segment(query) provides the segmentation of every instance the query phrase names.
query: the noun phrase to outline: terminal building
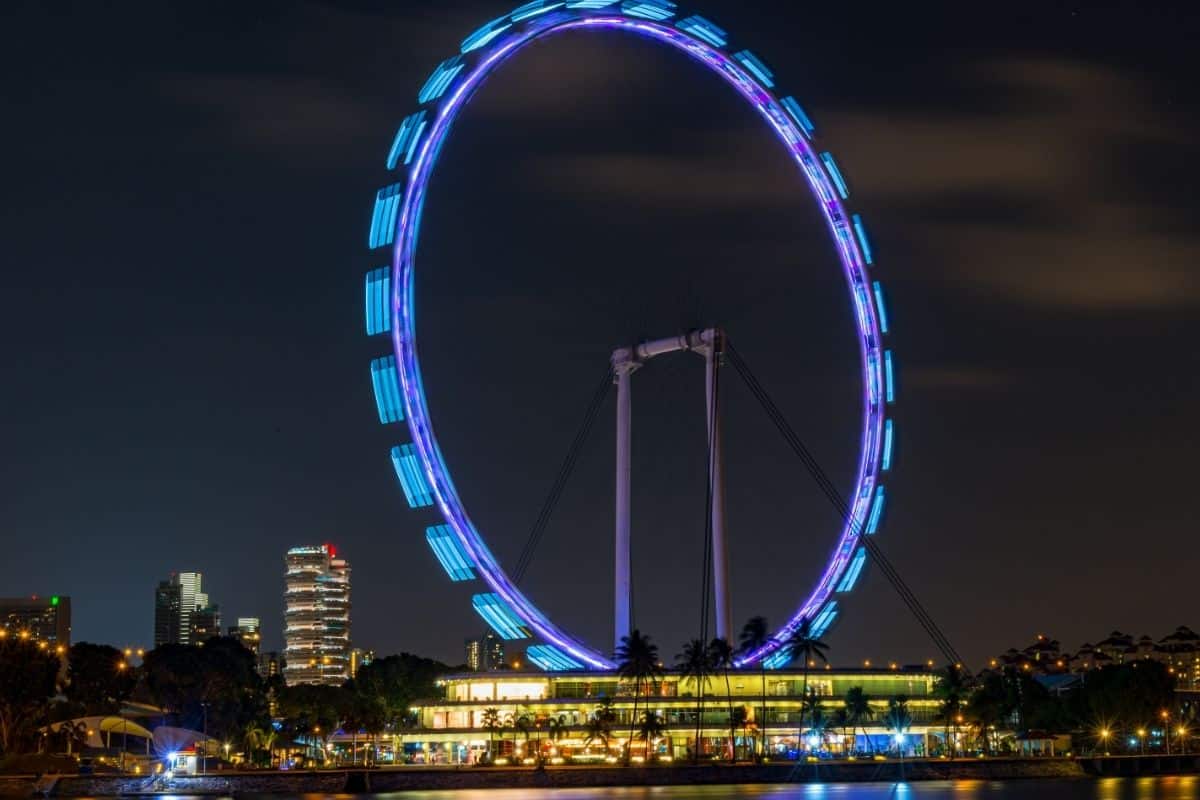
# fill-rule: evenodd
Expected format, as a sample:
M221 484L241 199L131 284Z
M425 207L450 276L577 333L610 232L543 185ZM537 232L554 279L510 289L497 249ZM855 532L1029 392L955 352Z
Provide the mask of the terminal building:
M947 735L966 737L966 730L956 731L937 716L940 702L933 694L937 673L922 667L880 669L810 669L806 684L817 700L816 712L802 703L805 676L801 669L731 670L727 694L723 672L708 677L701 712L694 678L669 673L637 698L637 719L650 710L662 724L648 745L634 720L633 685L610 673L518 671L449 675L438 684L444 696L415 705L417 728L404 733L405 759L428 763L474 763L490 748L495 757L518 763L541 756L570 763L622 758L633 726L633 757L667 759L681 760L693 757L697 739L697 716L700 712L700 757L721 759L730 758L730 711L738 721L731 736L739 758L750 758L764 736L768 758L793 759L805 754L922 756L941 753ZM856 687L867 696L867 710L850 711L846 695ZM595 720L599 710L610 722L598 729ZM599 732L607 726L608 742Z

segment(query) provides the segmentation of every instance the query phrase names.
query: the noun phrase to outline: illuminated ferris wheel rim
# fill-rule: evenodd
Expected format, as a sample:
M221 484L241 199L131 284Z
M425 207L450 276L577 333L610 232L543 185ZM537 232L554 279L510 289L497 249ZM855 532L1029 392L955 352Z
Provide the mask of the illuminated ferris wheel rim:
M406 420L412 442L392 448L393 464L410 508L437 506L446 524L429 526L425 537L452 581L482 579L491 591L473 595L474 608L504 639L540 638L543 643L528 648L529 659L544 669L611 669L615 662L553 624L506 575L469 516L455 488L432 428L416 347L414 283L416 247L426 189L441 148L456 116L491 72L533 40L566 30L623 30L671 45L719 74L764 118L795 160L827 222L849 286L858 335L864 391L860 449L850 515L817 585L766 645L741 657L740 664L781 665L785 639L807 619L816 636L827 629L839 612L834 595L850 591L863 567L866 554L858 539L877 530L885 496L879 476L891 466L892 424L884 413L893 396L891 353L881 344L887 325L881 286L869 279L870 249L860 217L847 215L841 201L849 197L845 181L831 154L815 152L809 142L814 133L812 123L794 98L774 96L774 75L749 49L726 54L726 32L698 14L679 19L672 3L661 0L536 0L482 26L463 41L460 53L439 64L417 95L422 108L403 119L387 158L388 169L407 170L407 181L389 185L377 192L369 242L372 249L392 245L392 264L367 274L367 333L392 332L394 355L372 361L372 379L381 423Z

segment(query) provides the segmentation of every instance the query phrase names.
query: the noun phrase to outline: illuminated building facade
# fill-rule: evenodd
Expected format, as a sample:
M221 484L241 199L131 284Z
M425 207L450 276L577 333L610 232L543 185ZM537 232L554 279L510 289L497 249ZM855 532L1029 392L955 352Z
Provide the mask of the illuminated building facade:
M964 745L970 735L966 729L949 728L938 716L939 701L934 695L936 673L931 669L812 669L806 685L820 700L819 724L813 726L811 711L802 717L803 671L791 668L760 672L756 670L731 670L728 696L723 675L715 674L706 682L699 747L705 758L728 758L730 741L729 704L743 711L747 723L736 730L733 742L740 758L748 758L764 735L770 759L789 759L820 753L838 756L883 754L913 756L942 754L947 733ZM515 761L534 757L538 747L546 759L560 758L569 763L620 758L628 740L634 702L632 685L610 672L507 671L450 675L440 682L442 697L416 704L420 724L404 736L408 746L431 763L468 763L478 760L489 744L489 731L485 726L485 710L496 709L502 726L523 715L541 735L530 739L494 737L493 753ZM650 710L663 722L663 734L649 745L652 755L664 759L688 759L696 747L697 705L696 680L669 673L638 700L638 717ZM849 690L860 687L867 695L872 713L852 726L836 722ZM611 701L610 746L587 741L589 720L604 703ZM635 759L644 757L646 742L635 733L633 748ZM561 727L561 737L553 740L546 735L551 720ZM890 703L903 697L904 714L892 714Z
M246 617L237 619L237 625L228 627L228 635L236 639L247 649L257 657L260 652L261 639L260 626L260 618L255 618Z
M350 652L349 669L351 678L356 677L360 668L369 664L375 660L375 651L359 648L352 648Z
M196 572L172 573L167 580L159 582L155 594L154 643L156 647L165 644L192 644L199 643L210 637L220 635L220 607L211 603L209 597L202 589L202 573Z
M200 644L210 638L221 635L221 613L218 605L206 603L205 605L197 607L192 614L191 632L190 639L192 643Z
M505 659L504 640L490 631L478 638L465 640L465 662L469 670L473 672L488 671L502 669L506 666Z
M285 583L285 679L288 684L318 684L339 685L350 676L350 564L343 558L337 557L334 548L329 545L295 547L287 551Z
M281 655L278 651L258 652L256 659L256 669L259 675L264 679L273 677L282 674L284 667L284 662Z
M51 647L69 647L71 636L71 602L69 597L56 595L46 597L0 598L0 635L17 637L45 643Z

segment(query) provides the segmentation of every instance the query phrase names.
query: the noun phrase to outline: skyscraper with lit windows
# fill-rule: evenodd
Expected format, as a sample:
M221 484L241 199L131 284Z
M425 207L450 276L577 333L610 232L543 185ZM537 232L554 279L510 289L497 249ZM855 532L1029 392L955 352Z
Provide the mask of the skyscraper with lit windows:
M465 640L465 660L470 671L492 671L505 668L505 653L503 640L488 630L479 638Z
M155 595L154 640L155 647L165 644L198 644L209 638L220 634L220 607L211 603L208 594L202 591L202 572L177 572L158 584Z
M339 558L331 545L293 547L286 552L284 677L287 684L318 684L339 685L350 677L350 564L343 558Z
M0 637L12 636L45 643L50 647L69 647L71 643L71 602L69 597L56 595L46 597L0 598Z

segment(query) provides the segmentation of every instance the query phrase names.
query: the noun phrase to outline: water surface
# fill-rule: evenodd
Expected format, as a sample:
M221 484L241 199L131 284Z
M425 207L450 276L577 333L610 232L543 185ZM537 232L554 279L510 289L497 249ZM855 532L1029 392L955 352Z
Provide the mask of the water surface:
M903 783L683 786L547 789L487 789L401 792L357 795L278 795L279 800L722 800L903 800L1200 800L1200 775L1130 778L1112 778L1069 780L1033 780L999 781L970 780ZM185 800L180 795L171 800Z

